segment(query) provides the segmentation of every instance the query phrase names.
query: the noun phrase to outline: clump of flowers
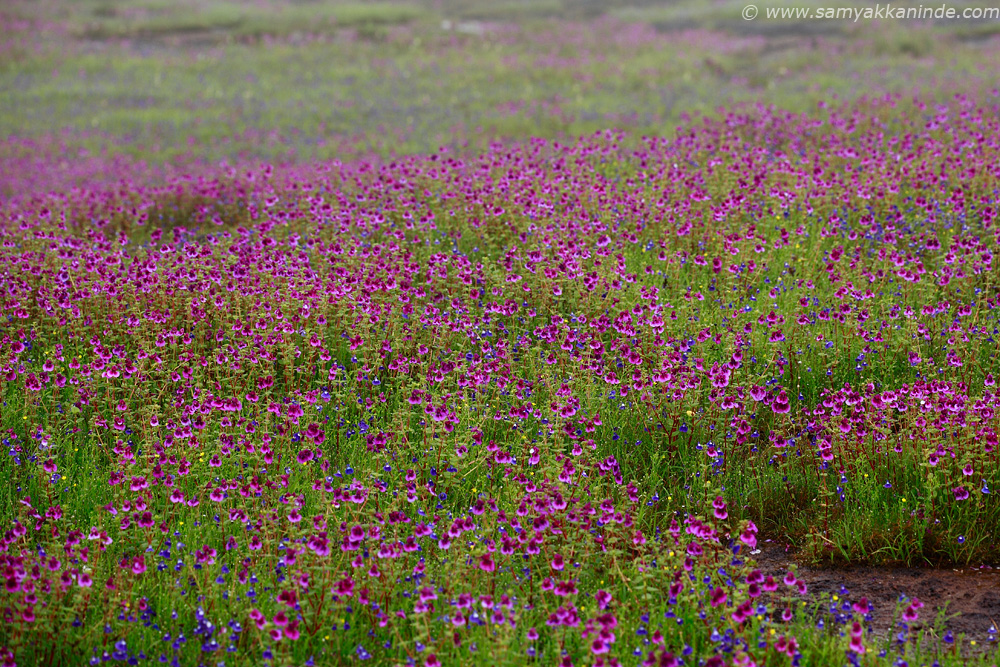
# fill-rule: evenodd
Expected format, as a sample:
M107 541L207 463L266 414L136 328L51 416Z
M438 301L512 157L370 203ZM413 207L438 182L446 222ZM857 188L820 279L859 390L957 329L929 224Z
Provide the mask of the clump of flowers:
M959 99L938 113L889 98L803 116L756 108L694 126L671 143L600 133L569 144L514 144L462 159L441 152L377 167L360 163L297 168L250 167L213 179L179 179L168 187L78 191L23 200L2 213L0 263L7 277L0 345L4 462L12 502L0 540L0 655L7 664L71 664L83 654L96 662L319 664L342 659L416 665L529 661L583 665L796 665L834 644L850 663L878 656L866 599L813 610L808 585L794 572L764 573L754 559L770 535L788 530L816 558L877 559L889 534L901 561L926 556L963 563L994 552L999 524L995 334L995 143L980 140L1000 131L985 109ZM962 167L979 175L959 185L939 174ZM909 600L900 618L915 623L920 603ZM893 649L899 661L917 650L906 640Z

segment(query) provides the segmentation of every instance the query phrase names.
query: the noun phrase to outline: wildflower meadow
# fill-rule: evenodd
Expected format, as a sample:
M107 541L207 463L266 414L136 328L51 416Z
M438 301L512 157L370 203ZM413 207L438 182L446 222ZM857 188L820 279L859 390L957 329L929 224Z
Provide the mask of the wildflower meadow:
M81 154L103 136L74 126L70 110L51 108L70 127L63 137L11 133L0 160L10 170L0 208L0 476L0 654L5 665L559 665L693 667L769 665L995 665L999 617L984 612L975 634L952 631L948 612L907 593L887 602L843 583L834 592L813 590L803 568L961 568L969 582L1000 564L1000 277L1000 93L991 82L966 74L928 91L812 95L807 106L747 99L706 114L682 113L669 131L651 132L658 119L592 117L585 132L566 119L535 134L501 123L490 140L391 153L357 136L295 161L277 154L220 157L220 142L173 163L154 152ZM565 114L532 98L504 113ZM50 67L45 53L19 56L10 67ZM418 16L389 8L372 31ZM447 49L480 38L447 26ZM267 132L246 118L239 144ZM537 38L496 28L508 46ZM105 32L130 28L96 13ZM187 132L184 121L142 132ZM777 545L794 547L795 557L774 556ZM556 69L604 67L575 60Z

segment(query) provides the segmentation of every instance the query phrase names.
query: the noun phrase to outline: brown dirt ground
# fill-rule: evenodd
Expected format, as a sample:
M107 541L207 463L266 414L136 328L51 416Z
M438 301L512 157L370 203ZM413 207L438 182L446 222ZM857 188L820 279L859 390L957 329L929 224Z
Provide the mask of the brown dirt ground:
M958 642L959 635L965 635L963 647L968 648L973 639L981 650L997 649L1000 629L1000 568L990 566L940 569L912 567L883 567L864 565L817 567L797 563L793 551L774 542L757 544L760 551L755 557L763 574L784 575L792 564L797 564L796 576L808 585L810 595L828 599L830 594L842 596L842 586L849 591L848 600L855 601L867 596L872 609L872 626L877 635L884 636L892 630L893 618L900 595L918 599L926 605L920 612L920 618L911 628L932 628L939 610L946 609L945 629L950 629Z

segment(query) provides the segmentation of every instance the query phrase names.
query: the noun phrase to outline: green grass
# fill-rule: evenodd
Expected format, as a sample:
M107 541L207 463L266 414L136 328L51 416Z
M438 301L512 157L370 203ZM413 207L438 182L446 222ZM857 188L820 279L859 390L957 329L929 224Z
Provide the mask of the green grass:
M322 34L337 30L407 23L428 16L421 7L410 4L321 2L267 6L258 4L225 2L194 3L102 4L93 8L90 19L81 21L76 30L80 36L93 39L147 38L181 36L185 33L224 32L231 38L271 36L280 37L296 33Z
M819 101L877 91L909 93L915 81L928 81L944 97L968 83L986 89L991 78L982 67L986 46L963 44L943 28L862 30L838 43L801 41L772 52L766 40L728 39L726 29L683 45L652 30L636 40L619 40L622 28L608 27L570 39L559 38L556 21L528 22L517 32L474 36L441 29L440 18L459 19L462 13L445 5L437 14L419 5L322 3L263 5L212 3L198 6L80 5L81 10L61 17L70 33L97 29L136 37L203 29L213 35L201 45L103 42L100 49L64 48L0 65L0 135L43 138L59 132L63 142L97 153L103 150L158 164L188 156L212 162L250 158L279 161L427 152L443 145L478 151L497 138L535 136L570 138L612 125L640 134L669 135L683 120L740 102L759 101L805 112ZM365 28L358 40L291 44L280 36L339 27ZM238 44L244 36L274 35L277 45ZM410 25L406 33L385 33L386 26Z

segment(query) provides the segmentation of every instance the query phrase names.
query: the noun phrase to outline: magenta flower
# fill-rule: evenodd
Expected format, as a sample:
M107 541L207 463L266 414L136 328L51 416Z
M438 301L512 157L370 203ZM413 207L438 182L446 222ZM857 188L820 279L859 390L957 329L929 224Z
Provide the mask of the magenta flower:
M595 594L595 598L597 602L598 606L600 610L605 610L609 606L612 601L612 595L603 590L598 590Z
M919 619L919 610L924 606L923 603L916 599L915 598L907 608L903 611L902 619L908 622L913 622Z
M721 496L717 496L713 502L714 514L715 518L721 520L728 518L727 506L724 500Z
M750 601L748 600L738 606L736 610L730 615L734 622L738 623L742 623L753 615L753 609Z
M967 500L970 496L969 492L963 484L962 486L954 487L953 491L954 497L956 501L962 501Z
M479 565L479 569L480 569L486 572L494 572L496 567L492 554L487 553L480 557Z

